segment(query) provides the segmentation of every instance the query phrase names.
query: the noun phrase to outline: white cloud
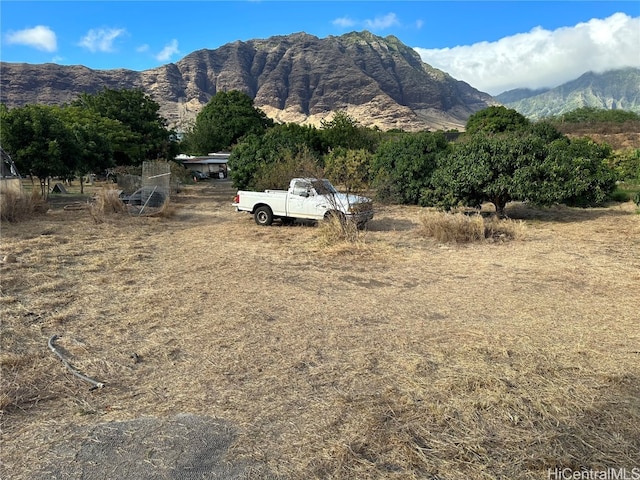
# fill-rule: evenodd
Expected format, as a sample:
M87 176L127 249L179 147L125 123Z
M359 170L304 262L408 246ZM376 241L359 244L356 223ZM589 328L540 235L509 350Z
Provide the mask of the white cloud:
M174 38L170 43L165 46L160 53L157 54L155 58L159 61L169 61L173 55L179 53L178 45L178 41Z
M332 24L340 28L352 28L354 27L367 29L373 31L378 31L402 25L400 21L395 13L388 13L388 14L369 19L360 20L347 17L340 17L332 21ZM421 20L416 23L417 28L421 28Z
M365 26L369 29L374 31L383 30L395 26L399 26L400 23L395 13L388 13L387 15L375 17L374 19L368 19L364 21Z
M136 49L137 52L142 53L149 51L149 47L150 48L148 44L143 44L139 46Z
M92 52L113 52L114 48L113 45L116 39L126 34L126 30L114 28L102 28L98 29L90 29L78 44Z
M617 13L605 19L595 19L569 27L564 27L551 31L536 27L529 32L506 37L494 42L482 42L471 45L440 49L415 48L425 63L448 73L455 78L466 82L480 90L495 95L507 90L524 87L531 88L554 87L578 77L589 70L599 72L627 66L640 67L640 17L631 17L623 13Z
M48 52L53 52L57 50L57 38L55 32L46 26L39 25L35 27L13 32L7 33L5 37L8 44L24 45Z
M356 21L348 17L341 17L334 20L333 20L332 24L339 27L344 28L349 28L354 26L358 23Z

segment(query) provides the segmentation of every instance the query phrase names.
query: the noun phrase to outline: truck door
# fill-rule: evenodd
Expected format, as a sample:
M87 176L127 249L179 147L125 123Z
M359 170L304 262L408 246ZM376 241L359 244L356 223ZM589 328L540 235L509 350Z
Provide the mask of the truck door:
M317 217L316 208L317 199L315 197L315 193L309 182L303 181L295 181L291 192L288 196L287 214L291 217L302 218L313 218Z

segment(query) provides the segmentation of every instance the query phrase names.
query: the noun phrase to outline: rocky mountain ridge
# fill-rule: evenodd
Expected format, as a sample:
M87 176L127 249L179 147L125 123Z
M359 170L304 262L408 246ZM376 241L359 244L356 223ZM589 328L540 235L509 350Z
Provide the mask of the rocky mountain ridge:
M429 129L463 129L467 119L472 113L497 103L492 97L424 63L416 52L392 36L382 38L365 31L323 38L301 33L256 40L231 42L214 50L199 50L189 54L179 61L141 72L123 69L93 70L83 66L63 66L55 64L20 64L3 62L0 83L0 101L10 108L27 104L63 104L73 100L81 93L98 93L102 88L121 89L140 88L160 104L162 114L174 128L183 130L217 91L241 90L254 98L254 105L276 121L317 125L337 111L345 111L365 126L376 126L384 130L395 128L410 131Z
M557 116L582 107L592 107L606 109L616 109L632 111L640 114L640 68L633 68L629 67L600 73L588 72L576 79L551 89L535 90L517 89L497 95L495 98L506 106L514 109L531 119L535 120L550 116Z

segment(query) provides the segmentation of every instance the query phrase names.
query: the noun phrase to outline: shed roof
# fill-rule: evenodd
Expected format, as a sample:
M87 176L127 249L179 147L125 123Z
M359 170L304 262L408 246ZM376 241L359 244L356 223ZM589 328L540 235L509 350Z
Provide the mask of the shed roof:
M196 158L185 159L179 160L185 165L190 165L196 164L200 165L213 164L224 164L228 163L228 159L214 159L207 157L194 157Z
M205 156L193 156L181 154L176 157L176 160L186 165L192 164L190 165L198 164L196 165L218 164L227 164L230 154L231 153L222 152L217 153L213 153Z
M20 178L20 176L15 165L15 164L9 154L0 146L0 177L5 178Z

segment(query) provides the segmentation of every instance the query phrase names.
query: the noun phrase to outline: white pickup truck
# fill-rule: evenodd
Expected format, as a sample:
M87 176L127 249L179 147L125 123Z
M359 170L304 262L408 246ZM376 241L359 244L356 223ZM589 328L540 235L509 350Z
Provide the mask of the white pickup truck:
M237 211L242 211L252 213L257 224L263 226L271 225L274 219L281 219L283 224L290 224L296 219L319 220L326 219L332 216L342 219L353 219L361 229L374 216L372 201L365 197L349 194L339 193L327 179L301 178L293 178L288 190L267 190L263 192L249 191L238 191L233 204Z

